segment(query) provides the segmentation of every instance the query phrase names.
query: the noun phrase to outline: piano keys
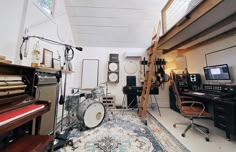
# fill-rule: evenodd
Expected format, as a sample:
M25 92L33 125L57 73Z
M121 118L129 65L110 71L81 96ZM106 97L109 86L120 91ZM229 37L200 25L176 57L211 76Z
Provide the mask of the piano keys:
M0 127L7 124L8 123L13 122L13 121L29 115L35 112L39 112L38 111L43 109L46 106L43 104L31 104L33 105L29 105L22 108L17 109L13 111L8 112L1 115L0 116Z

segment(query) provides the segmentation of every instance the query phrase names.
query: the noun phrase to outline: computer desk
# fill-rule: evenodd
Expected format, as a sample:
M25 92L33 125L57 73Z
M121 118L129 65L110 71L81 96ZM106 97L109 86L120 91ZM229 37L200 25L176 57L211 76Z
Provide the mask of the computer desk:
M226 137L229 141L230 139L230 134L232 134L236 135L236 99L234 98L222 98L204 93L195 91L190 91L186 92L181 92L180 94L184 96L189 96L198 101L209 102L213 105L213 116L214 126L219 128L225 131L226 133Z

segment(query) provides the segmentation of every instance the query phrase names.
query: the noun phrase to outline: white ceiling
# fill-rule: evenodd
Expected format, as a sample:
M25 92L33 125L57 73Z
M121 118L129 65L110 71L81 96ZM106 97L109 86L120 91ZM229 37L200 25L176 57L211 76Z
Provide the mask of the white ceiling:
M154 28L157 24L160 18L160 12L167 0L65 0L68 14L74 38L76 45L80 46L91 47L114 47L145 48L150 45L153 32Z

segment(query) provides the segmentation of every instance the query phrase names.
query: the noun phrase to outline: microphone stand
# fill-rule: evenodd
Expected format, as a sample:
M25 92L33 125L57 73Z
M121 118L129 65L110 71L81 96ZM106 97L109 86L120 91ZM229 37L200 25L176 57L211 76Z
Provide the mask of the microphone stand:
M69 54L70 50L72 50L70 46L66 45L65 48L65 56L64 54L65 60L65 71L66 69L65 73L64 86L63 95L60 96L59 104L63 105L62 106L61 125L61 133L63 130L63 122L64 118L65 102L66 94L67 78L68 64L72 59L69 58ZM71 128L67 128L63 134L56 134L55 140L56 138L58 141L59 142L54 145L54 151L55 151L65 146L65 145L69 145L73 147L71 148L74 148L74 144L73 141L68 139L69 132Z
M23 37L23 39L22 43L20 47L20 52L19 57L20 55L20 60L24 59L23 58L22 52L22 48L23 44L29 40L31 38L35 38L51 44L56 45L61 45L69 48L73 51L72 47L73 48L74 48L79 51L81 51L84 49L81 47L77 47L67 44L56 41L42 37L36 36L31 36L27 35L29 36Z

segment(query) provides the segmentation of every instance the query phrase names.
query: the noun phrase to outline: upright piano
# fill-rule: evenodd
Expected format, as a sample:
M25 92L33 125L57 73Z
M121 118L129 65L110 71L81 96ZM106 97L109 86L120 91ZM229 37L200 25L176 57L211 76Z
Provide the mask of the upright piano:
M54 137L50 135L39 135L40 126L41 120L41 116L45 113L50 110L50 103L47 101L40 101L34 98L33 99L34 90L35 70L34 68L16 65L0 63L0 151L13 152L27 152L38 151L36 152L44 151L48 149L52 143ZM33 121L35 121L35 125L33 125Z

